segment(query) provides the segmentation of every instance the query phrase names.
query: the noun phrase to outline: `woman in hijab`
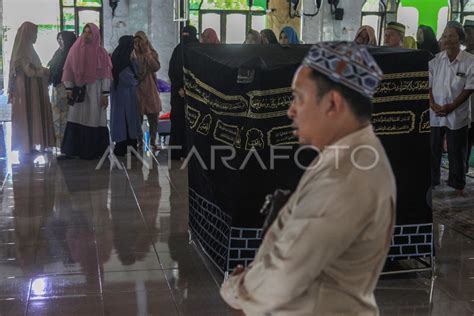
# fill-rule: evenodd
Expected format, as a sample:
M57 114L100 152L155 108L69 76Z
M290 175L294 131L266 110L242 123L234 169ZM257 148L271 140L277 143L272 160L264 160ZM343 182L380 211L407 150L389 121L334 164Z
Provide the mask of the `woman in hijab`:
M153 152L156 148L156 140L158 125L158 118L159 114L162 109L162 105L157 85L156 73L161 67L158 54L149 41L145 33L140 31L135 34L134 45L134 58L136 59L138 66L138 79L139 83L138 90L138 100L141 123L143 119L146 114L149 125L150 139L150 148ZM139 144L142 145L142 139L139 139Z
M245 40L244 44L260 44L261 42L261 40L260 33L256 31L251 29L252 30L249 30L246 36L246 40Z
M428 26L422 25L420 25L417 32L417 45L418 49L422 49L430 51L434 56L440 52L440 46L436 38L436 36L432 28Z
M51 75L50 73L49 83L53 85L52 96L52 114L57 148L61 148L62 139L64 134L67 121L68 106L66 89L62 83L63 68L70 49L76 40L76 36L73 32L66 31L58 33L57 40L60 48L56 51L48 65Z
M116 143L114 151L116 155L121 156L126 155L128 146L137 147L137 140L141 138L141 132L138 108L137 85L138 87L137 66L132 60L132 53L134 49L134 36L122 36L119 41L119 44L113 53L112 58L113 72L113 83L111 91L111 139Z
M264 44L278 44L278 41L274 32L270 29L265 29L260 32L261 39L261 43Z
M9 86L8 91L9 97L9 101L12 105L12 150L25 154L29 154L35 152L39 145L42 150L49 147L54 147L55 143L51 109L48 93L48 87L49 70L43 67L39 57L36 52L33 46L37 39L37 34L38 30L37 25L30 22L25 22L20 27L17 32L13 48L10 65Z
M205 29L201 36L200 42L203 44L220 44L220 41L215 30L211 28L206 28L208 29Z
M185 101L183 63L183 51L187 45L198 43L196 27L191 26L187 26L183 28L181 35L181 42L173 51L169 66L169 77L171 81L171 122L170 145L175 146L181 146L181 150L175 149L171 151L171 158L174 160L178 160L185 157L187 153L186 131L185 116Z
M63 155L57 159L65 159L77 157L84 159L96 159L101 157L109 146L109 132L107 126L107 116L106 112L112 76L112 64L107 51L101 46L100 29L94 24L90 23L85 26L82 34L72 47L66 60L62 80L66 88L70 105L65 133L61 149Z
M376 46L377 44L375 33L375 31L371 26L365 25L360 27L356 34L354 41L359 45L369 45Z
M296 32L292 27L288 26L287 26L282 29L282 30L279 37L279 43L283 45L299 44L300 43Z

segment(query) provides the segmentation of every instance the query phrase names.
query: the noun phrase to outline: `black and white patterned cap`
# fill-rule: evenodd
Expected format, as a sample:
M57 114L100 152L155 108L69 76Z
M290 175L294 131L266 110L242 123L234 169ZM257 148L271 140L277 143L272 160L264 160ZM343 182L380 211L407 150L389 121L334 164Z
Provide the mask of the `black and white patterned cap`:
M379 84L382 79L383 73L374 59L365 47L357 45L353 42L323 42L312 46L307 55L303 61L303 65L311 68L325 75L331 80L358 92L367 97L372 98Z

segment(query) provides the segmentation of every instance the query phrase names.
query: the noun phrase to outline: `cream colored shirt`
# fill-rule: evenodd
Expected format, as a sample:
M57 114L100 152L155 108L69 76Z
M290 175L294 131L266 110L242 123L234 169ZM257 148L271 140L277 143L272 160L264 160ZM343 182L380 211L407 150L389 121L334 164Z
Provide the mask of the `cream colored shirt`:
M368 126L343 138L332 146L344 146L349 148L337 150L329 147L324 150L302 177L296 191L282 210L265 237L253 263L241 275L230 277L222 286L221 295L228 304L236 309L243 310L247 316L270 315L274 316L325 315L378 315L378 309L373 293L388 252L395 220L396 186L393 173L385 152L372 127ZM373 165L372 169L362 170Z

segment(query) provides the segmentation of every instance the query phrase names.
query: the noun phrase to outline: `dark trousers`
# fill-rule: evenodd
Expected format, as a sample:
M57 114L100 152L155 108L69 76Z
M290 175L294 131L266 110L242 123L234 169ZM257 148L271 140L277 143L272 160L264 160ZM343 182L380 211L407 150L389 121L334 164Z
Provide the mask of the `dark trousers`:
M435 186L440 184L440 169L444 134L446 137L448 150L449 168L448 186L458 190L464 189L466 182L466 168L467 146L468 127L467 126L457 130L451 130L445 127L431 127L431 135L432 175L432 185Z
M469 163L471 155L472 146L474 145L474 125L469 128L468 135L467 155L466 166L466 173L469 172ZM472 125L474 123L473 121Z
M187 127L185 105L184 99L177 95L173 96L172 94L171 105L171 124L170 139L169 144L172 146L181 146L181 149L173 149L171 152L171 159L175 160L179 160L186 157L188 153L187 138Z

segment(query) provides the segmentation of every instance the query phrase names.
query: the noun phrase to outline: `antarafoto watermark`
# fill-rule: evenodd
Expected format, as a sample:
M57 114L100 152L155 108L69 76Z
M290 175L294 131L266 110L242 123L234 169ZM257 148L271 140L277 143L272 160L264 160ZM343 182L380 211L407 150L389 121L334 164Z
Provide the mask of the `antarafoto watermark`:
M262 152L253 148L246 151L244 156L242 150L237 150L235 147L226 145L218 145L208 147L205 152L201 149L201 153L196 146L191 147L179 168L186 169L192 159L204 170L213 170L225 168L231 170L245 170L251 162L254 167L255 161L262 170L276 170L276 161L287 161L292 160L297 167L303 170L311 170L316 168L326 159L334 159L334 168L339 170L341 155L347 159L347 150L351 150L349 158L353 166L359 170L370 170L376 166L380 159L380 154L375 148L369 145L360 145L353 148L349 146L334 145L325 147L323 155L318 148L310 145L304 145L300 146L295 150L293 146L273 146L269 147L269 151ZM149 159L139 152L132 146L128 146L126 157L126 168L131 170L133 156L143 164L144 168L153 169L153 159ZM104 153L95 169L100 170L108 157L110 164L110 168L116 167L121 170L123 169L123 164L114 153L112 144ZM367 165L363 165L357 161L356 156L363 151L369 151L373 156L373 161ZM313 151L318 158L312 164L308 165L302 162L301 156L304 151ZM171 152L174 150L183 150L182 146L169 146L165 149L168 154L168 169L172 166ZM236 161L241 161L237 165Z

